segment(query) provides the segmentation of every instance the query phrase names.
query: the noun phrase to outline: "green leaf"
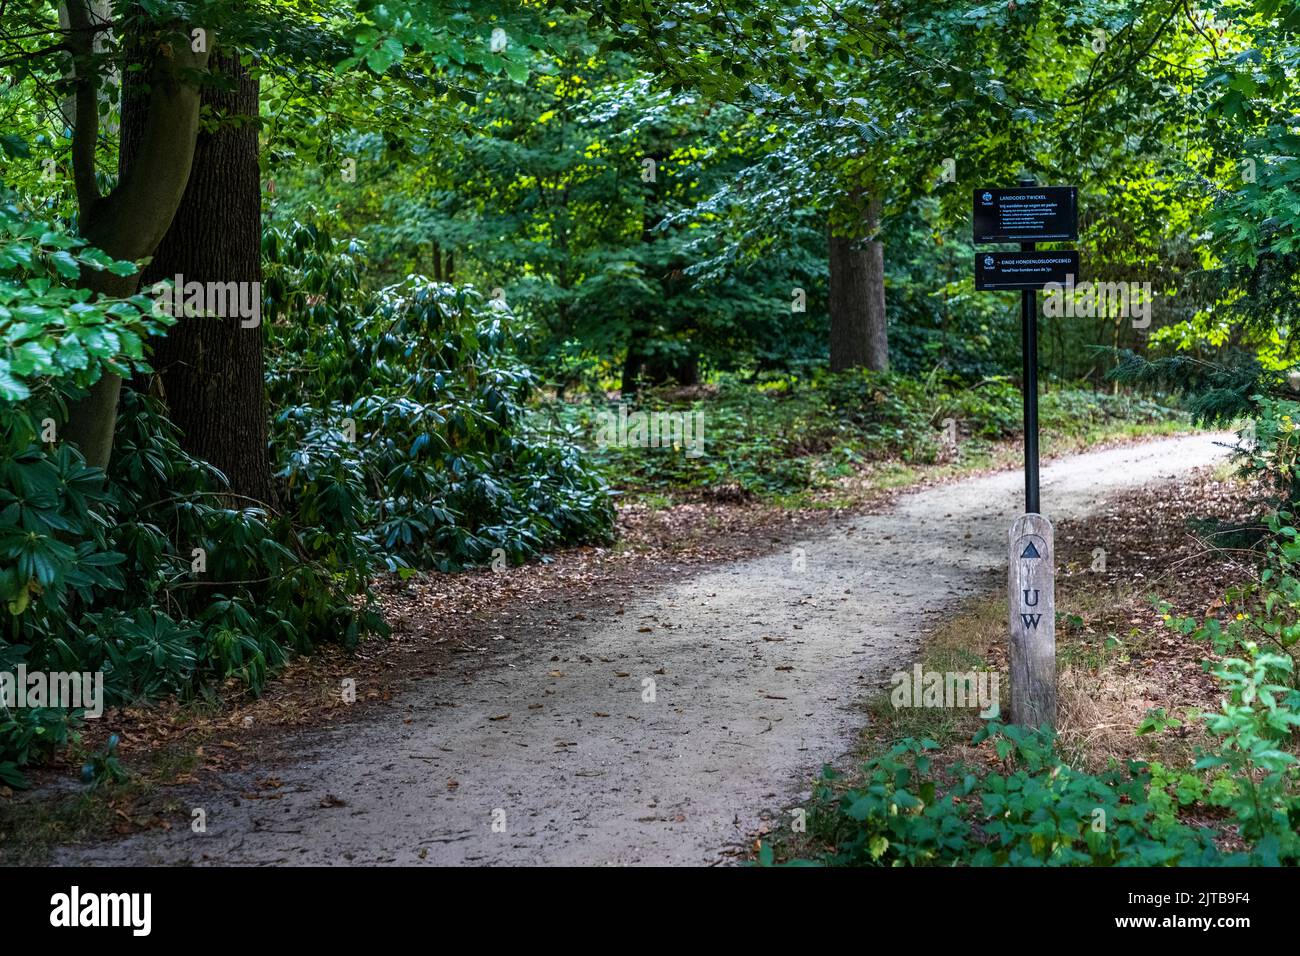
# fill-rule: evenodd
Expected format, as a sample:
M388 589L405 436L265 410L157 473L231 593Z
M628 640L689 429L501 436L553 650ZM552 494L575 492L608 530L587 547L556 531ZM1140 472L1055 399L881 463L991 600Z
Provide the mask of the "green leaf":
M519 84L524 84L528 79L530 72L528 64L510 60L505 62L505 70L510 79Z
M79 277L81 268L75 257L64 249L49 254L49 258L59 273L65 278L74 279Z
M0 398L8 402L16 402L25 400L30 397L30 391L27 386L12 374L6 362L1 362L0 367Z

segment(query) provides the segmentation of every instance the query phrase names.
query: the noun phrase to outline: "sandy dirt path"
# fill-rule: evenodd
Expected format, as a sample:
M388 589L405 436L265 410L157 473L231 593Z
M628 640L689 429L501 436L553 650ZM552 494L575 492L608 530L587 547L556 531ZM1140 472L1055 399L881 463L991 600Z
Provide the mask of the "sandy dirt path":
M798 804L820 765L845 753L864 718L859 708L863 692L910 665L928 623L966 596L996 588L1005 569L1007 528L1021 506L1022 474L1010 471L903 495L887 513L853 518L802 544L803 571L793 549L737 563L659 588L618 612L596 612L570 637L539 637L471 680L430 678L413 693L406 711L300 735L289 742L295 759L274 769L280 799L245 799L263 773L228 774L215 785L182 790L184 805L205 810L208 832L198 835L185 826L141 833L117 842L59 850L57 863L384 864L713 864L757 832L764 811ZM1224 458L1219 436L1199 435L1095 452L1057 461L1044 468L1042 500L1049 518L1081 517L1118 491L1157 481Z

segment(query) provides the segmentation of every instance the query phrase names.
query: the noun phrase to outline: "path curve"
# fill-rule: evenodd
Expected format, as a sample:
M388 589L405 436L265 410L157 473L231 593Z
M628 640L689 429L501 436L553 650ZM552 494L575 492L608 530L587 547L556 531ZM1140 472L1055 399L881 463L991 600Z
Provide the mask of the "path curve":
M194 835L188 827L144 832L115 843L62 849L54 857L58 863L387 864L712 864L759 829L763 810L797 804L820 765L847 751L861 722L861 693L912 662L928 619L972 594L991 591L1004 567L1007 529L1021 507L1022 474L1004 472L905 494L884 514L854 517L802 544L807 570L795 571L796 553L785 551L723 567L665 587L616 612L594 612L575 636L540 637L467 683L455 677L429 679L394 714L301 734L292 743L298 758L274 771L283 783L277 801L242 799L258 774L224 774L221 787L180 790L184 805L206 809L207 833ZM1082 517L1112 494L1223 459L1222 436L1196 435L1088 453L1051 462L1042 471L1042 501L1050 519Z

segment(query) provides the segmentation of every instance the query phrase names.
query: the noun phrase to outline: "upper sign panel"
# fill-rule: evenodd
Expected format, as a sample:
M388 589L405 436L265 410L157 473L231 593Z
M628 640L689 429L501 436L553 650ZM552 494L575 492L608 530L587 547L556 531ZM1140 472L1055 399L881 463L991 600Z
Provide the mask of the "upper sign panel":
M1060 241L1077 239L1077 187L1058 186L1054 187L1025 187L977 189L974 193L974 243Z

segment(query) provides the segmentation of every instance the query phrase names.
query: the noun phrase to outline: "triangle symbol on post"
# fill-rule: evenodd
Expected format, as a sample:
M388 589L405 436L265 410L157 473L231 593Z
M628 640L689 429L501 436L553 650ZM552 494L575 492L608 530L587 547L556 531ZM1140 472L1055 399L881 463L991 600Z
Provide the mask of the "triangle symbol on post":
M1042 557L1035 547L1033 542L1031 540L1020 556L1023 559L1035 559Z

